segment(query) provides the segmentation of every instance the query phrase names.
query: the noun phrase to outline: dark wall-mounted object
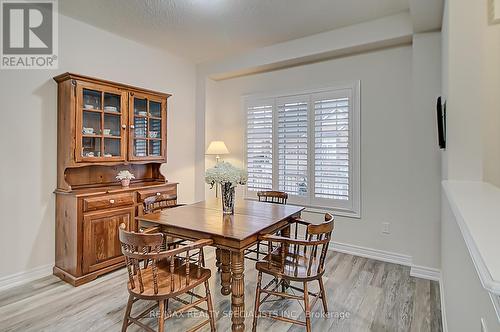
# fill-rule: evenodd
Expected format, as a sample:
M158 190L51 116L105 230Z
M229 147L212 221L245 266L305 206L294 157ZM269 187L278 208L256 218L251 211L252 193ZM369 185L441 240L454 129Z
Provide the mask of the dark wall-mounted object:
M446 147L446 102L443 103L441 97L438 97L437 102L437 118L438 138L438 142L440 149L445 149Z

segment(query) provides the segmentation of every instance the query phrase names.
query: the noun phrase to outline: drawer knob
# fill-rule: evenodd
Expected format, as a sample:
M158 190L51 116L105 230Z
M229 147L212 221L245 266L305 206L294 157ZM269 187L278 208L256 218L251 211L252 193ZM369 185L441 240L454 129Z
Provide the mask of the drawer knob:
M125 129L126 129L127 126L124 124L122 124L122 128Z
M162 194L159 192L157 192L156 195L159 196Z
M115 202L115 200L113 199L111 199L109 200L110 204L114 204Z

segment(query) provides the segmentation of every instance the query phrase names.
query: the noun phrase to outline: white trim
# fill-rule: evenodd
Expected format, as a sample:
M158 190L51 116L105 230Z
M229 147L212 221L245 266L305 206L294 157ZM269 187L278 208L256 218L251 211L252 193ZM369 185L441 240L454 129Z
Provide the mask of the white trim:
M306 204L304 212L311 213L321 214L324 215L326 211L327 212L331 212L335 214L335 216L340 216L344 217L357 219L361 219L361 216L360 211L356 212L346 209L344 209L333 207L311 206L307 206Z
M488 329L484 318L481 318L481 332L488 332Z
M349 254L366 258L407 266L412 266L412 260L411 256L396 253L375 249L358 246L350 244L341 243L333 241L330 243L332 244L331 249L338 252Z
M487 195L488 189L493 189L490 191L495 191L497 195L500 195L500 190L486 183L478 182L443 181L442 185L448 199L450 207L457 222L477 272L482 285L487 291L495 295L500 296L500 281L493 279L489 269L484 260L470 231L466 221L457 203L457 195L454 194L460 189L467 187L467 198L476 197L480 194L483 194L483 198ZM484 210L491 207L484 204L483 209L483 212L489 212ZM480 218L478 216L473 222L479 222Z
M499 324L500 322L500 296L495 294L489 293L490 298L493 304L497 317Z
M13 287L42 278L48 276L52 274L52 270L53 264L49 264L41 266L28 270L5 276L0 278L0 290L5 290L9 288Z
M444 287L444 283L442 277L439 281L440 295L441 310L442 324L443 332L448 332L448 328L446 314L445 306L444 293L445 295Z
M410 272L410 276L429 280L440 281L441 279L441 271L438 269L427 267L415 265L412 265L411 268Z

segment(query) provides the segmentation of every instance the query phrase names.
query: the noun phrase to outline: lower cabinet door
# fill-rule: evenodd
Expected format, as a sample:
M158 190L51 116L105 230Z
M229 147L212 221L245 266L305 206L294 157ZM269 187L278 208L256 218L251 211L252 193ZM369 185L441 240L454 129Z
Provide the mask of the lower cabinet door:
M124 259L121 252L121 247L118 234L120 225L125 224L127 230L129 230L133 222L135 214L134 208L128 208L109 210L84 214L83 223L83 258L82 267L83 273L88 273L122 262Z

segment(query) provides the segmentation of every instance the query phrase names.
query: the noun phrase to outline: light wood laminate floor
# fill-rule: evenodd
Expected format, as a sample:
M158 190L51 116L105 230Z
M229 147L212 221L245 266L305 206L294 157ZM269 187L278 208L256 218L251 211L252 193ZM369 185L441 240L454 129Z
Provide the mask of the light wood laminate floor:
M321 317L321 305L319 301L313 310L312 331L442 331L439 286L437 282L410 277L408 267L401 266L339 253L330 252L326 264L325 282L330 313L328 318ZM120 331L127 298L126 283L126 270L123 269L102 277L88 284L75 288L52 276L0 292L0 331L86 331ZM220 276L213 267L213 275L210 282L217 318L217 331L230 331L230 297L220 295ZM246 261L245 290L245 300L247 313L251 316L254 303L256 273L253 261ZM302 327L288 324L264 318L259 318L257 331L304 331ZM289 300L285 302L272 302L266 305L270 310L283 311L303 319L299 302ZM175 318L167 322L165 331L185 331L200 319L194 315L189 317ZM214 267L214 251L210 250L207 256L207 266ZM245 320L246 330L251 330L251 317ZM141 331L138 327L131 325L128 331ZM149 320L154 326L154 317Z

